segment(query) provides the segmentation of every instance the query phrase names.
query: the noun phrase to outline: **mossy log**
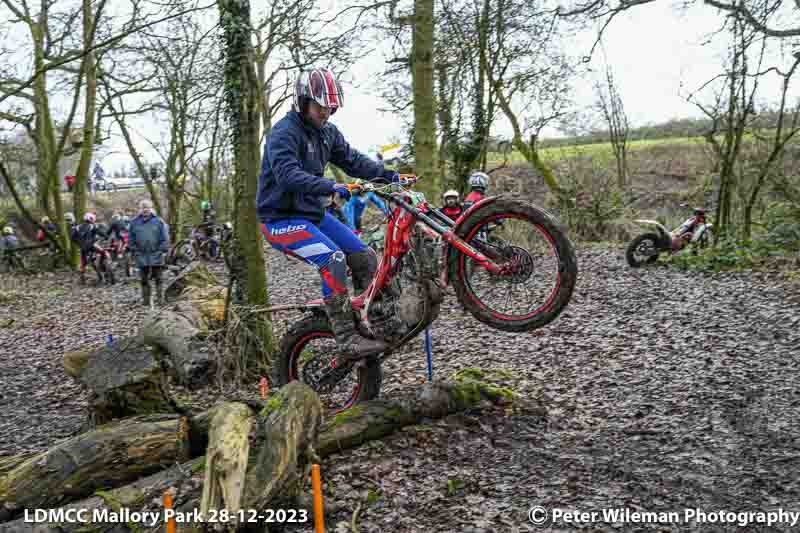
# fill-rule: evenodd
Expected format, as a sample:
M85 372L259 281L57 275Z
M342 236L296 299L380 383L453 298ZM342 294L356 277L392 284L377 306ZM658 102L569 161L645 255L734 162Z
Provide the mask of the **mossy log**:
M126 531L142 532L146 531L164 532L163 516L159 516L159 522L154 526L147 522L130 523L113 521L113 514L125 508L138 512L163 512L161 504L164 493L170 490L174 492L174 509L183 512L189 512L198 506L205 457L201 457L186 462L174 465L124 486L112 489L107 487L96 491L92 496L61 507L62 510L85 510L86 521L39 522L26 522L24 517L8 522L0 523L0 533L108 533ZM105 512L108 519L102 520ZM99 518L94 522L93 517Z
M23 454L0 457L0 477L2 477L25 461L34 456L38 454L35 453L27 453Z
M136 339L127 339L123 338L89 355L78 376L79 381L90 390L89 410L90 422L95 426L102 425L114 419L143 414L172 413L181 411L168 393L166 373L161 362L155 355L153 350Z
M210 510L225 509L234 514L243 509L265 509L275 501L286 501L296 497L301 483L307 475L307 467L315 456L314 447L322 419L322 408L319 398L310 387L299 382L293 382L279 390L258 414L257 419L245 404L228 404L215 415L211 426L208 452L206 456L205 477L200 513L207 517ZM250 445L251 430L255 427L254 444Z
M339 451L355 447L363 443L384 437L404 427L418 423L426 418L440 418L478 406L483 402L500 403L509 402L514 394L510 391L481 381L463 379L457 382L448 383L432 382L413 389L401 391L396 398L367 401L325 420L317 444L317 452L323 458Z
M258 414L256 429L247 431L253 441L249 447L247 470L241 498L241 509L253 509L274 506L275 500L292 502L299 484L304 478L309 460L328 456L371 440L382 438L403 427L417 423L426 418L439 418L478 406L485 402L497 404L509 402L513 396L512 392L472 378L480 375L459 376L457 382L428 384L403 392L394 400L377 400L366 402L326 420L320 425L322 408L316 395L307 387L298 383L292 383L282 388L266 402L247 402L251 409L244 409L244 404L234 403L221 404L192 418L189 423L193 450L211 440L221 443L226 428L236 427L230 422L238 417L242 420ZM202 455L180 469L172 468L126 486L107 491L106 500L117 501L124 507L137 511L147 507L153 508L152 498L160 498L164 491L184 480L177 492L176 509L183 512L201 511L202 478L209 463L216 469L220 466ZM80 525L57 528L56 524L33 524L18 520L5 527L0 523L0 533L49 533L57 531L76 533ZM116 533L125 529L119 524L91 524L92 533ZM74 508L93 508L106 504L95 497L68 506ZM178 532L187 533L197 524L179 524ZM233 438L237 448L243 446L241 438ZM247 424L242 424L237 431L243 435ZM144 495L142 487L156 488ZM209 450L218 447L210 443ZM136 531L146 528L127 528ZM254 410L253 404L261 406Z
M251 430L255 421L255 416L249 407L240 403L224 403L219 406L212 420L209 433L209 446L206 453L205 474L201 504L201 513L205 516L209 516L209 510L216 510L225 508L234 513L241 509L241 499L248 463Z
M120 486L165 468L177 461L188 460L188 420L178 415L147 415L119 420L67 440L47 451L33 456L6 473L0 480L0 522L10 520L25 509L50 508L87 496L99 489Z

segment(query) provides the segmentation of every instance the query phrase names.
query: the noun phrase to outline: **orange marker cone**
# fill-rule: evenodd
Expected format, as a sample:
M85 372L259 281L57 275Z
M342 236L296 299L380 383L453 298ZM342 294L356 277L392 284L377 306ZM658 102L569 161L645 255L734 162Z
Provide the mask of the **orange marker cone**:
M169 491L164 493L163 498L163 503L165 511L168 510L172 510L173 506L173 502L171 493ZM169 517L166 522L166 533L176 533L176 523L174 517Z
M317 464L312 464L312 487L314 511L315 533L325 533L324 525L323 506L321 490L320 466Z
M266 400L269 390L269 385L266 377L262 377L259 385L261 397L262 400Z

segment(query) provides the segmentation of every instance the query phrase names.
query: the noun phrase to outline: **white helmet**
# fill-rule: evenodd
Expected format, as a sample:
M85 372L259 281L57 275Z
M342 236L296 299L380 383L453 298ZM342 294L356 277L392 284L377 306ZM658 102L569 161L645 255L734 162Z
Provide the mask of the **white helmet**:
M481 189L485 190L488 186L489 181L489 177L486 173L478 171L474 171L470 176L468 182L469 186L473 189Z
M64 216L64 220L69 224L74 224L76 220L75 215L71 212L66 212Z
M335 113L338 108L343 107L343 92L339 83L332 71L326 68L314 68L301 72L295 82L295 87L293 105L295 111L302 113L307 100L312 100L321 106L331 110L331 114Z
M14 233L14 229L10 226L5 226L3 229L3 234L6 235L13 235Z
M449 197L454 197L457 199L459 198L459 194L456 190L450 189L443 193L442 197L443 199L447 199Z

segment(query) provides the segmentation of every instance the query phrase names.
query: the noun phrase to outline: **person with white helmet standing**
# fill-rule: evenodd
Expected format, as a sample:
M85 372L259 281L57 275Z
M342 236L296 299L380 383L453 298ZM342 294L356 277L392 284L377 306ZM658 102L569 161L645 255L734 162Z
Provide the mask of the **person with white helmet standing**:
M470 191L464 199L463 208L466 211L473 205L483 199L488 188L489 178L488 174L480 171L473 171L468 180Z
M145 199L139 202L140 214L130 222L128 237L128 247L135 258L140 274L143 305L148 308L151 304L151 290L149 280L154 279L156 290L156 304L163 304L162 272L164 255L169 251L169 239L167 226L152 210L152 203Z

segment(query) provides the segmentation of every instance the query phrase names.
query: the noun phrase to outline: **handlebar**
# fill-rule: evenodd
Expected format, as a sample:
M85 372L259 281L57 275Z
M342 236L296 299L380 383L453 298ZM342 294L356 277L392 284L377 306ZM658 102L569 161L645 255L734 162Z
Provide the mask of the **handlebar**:
M347 186L350 191L360 189L367 192L385 193L384 189L391 189L391 192L397 192L413 185L419 180L419 177L412 175L400 175L400 181L396 183L382 184L377 184L370 182L366 182L358 184L351 184Z

